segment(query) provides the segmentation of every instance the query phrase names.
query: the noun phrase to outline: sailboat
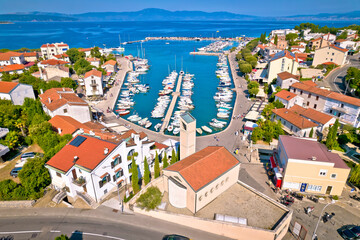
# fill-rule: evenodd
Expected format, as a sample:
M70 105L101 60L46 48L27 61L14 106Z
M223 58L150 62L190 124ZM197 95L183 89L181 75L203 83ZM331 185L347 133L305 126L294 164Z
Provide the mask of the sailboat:
M119 33L119 45L120 43L119 47L113 49L115 50L113 51L120 52L118 53L123 52L125 51L125 48L121 46L121 38Z

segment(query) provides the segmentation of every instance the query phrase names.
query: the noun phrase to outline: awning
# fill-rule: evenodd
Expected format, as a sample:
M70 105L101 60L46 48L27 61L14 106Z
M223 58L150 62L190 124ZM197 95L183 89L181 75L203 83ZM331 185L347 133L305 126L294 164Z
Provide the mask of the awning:
M118 181L117 182L118 185L124 181L123 179L121 179Z
M260 114L256 111L250 111L246 114L245 119L249 120L256 121L258 120L260 116L259 116Z
M115 174L116 173L122 170L121 166L119 169L115 170Z
M120 154L118 154L116 155L111 159L115 159L120 156Z
M271 168L273 168L277 167L275 162L273 156L270 157Z
M110 174L106 172L107 173L105 173L101 176L100 177L101 179L102 177L102 179L108 175Z

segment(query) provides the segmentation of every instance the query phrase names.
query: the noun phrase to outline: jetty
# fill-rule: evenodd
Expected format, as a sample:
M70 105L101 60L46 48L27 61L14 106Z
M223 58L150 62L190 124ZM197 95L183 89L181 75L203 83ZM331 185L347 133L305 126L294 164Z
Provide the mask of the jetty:
M234 38L216 37L146 37L145 40L146 41L160 40L175 41L237 41L240 39L238 38Z
M177 99L180 95L180 90L182 82L183 75L181 74L179 74L179 75L175 92L172 93L172 100L170 104L166 114L162 125L160 129L160 132L164 132L168 125L174 109Z
M200 51L198 52L190 52L190 55L197 55L212 56L219 56L223 53L213 52L204 52Z

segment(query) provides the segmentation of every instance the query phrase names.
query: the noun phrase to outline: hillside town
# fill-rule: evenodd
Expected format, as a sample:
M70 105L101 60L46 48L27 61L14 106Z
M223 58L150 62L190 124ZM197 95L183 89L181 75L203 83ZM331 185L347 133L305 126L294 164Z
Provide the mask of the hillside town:
M221 117L212 121L226 128L218 130L198 125L197 119L187 110L172 114L178 96L185 106L193 106L190 98L193 85L191 74L185 71L170 73L162 93L157 96L160 107L165 101L171 114L163 114L157 130L152 130L150 118L141 118L138 113L130 112L136 102L131 97L148 91L149 86L139 83L139 75L147 73L152 67L145 58L135 57L113 49L97 47L71 48L66 42L45 43L38 48L26 51L2 51L0 55L0 208L42 212L69 209L78 214L77 209L88 209L82 217L102 216L105 222L118 216L130 225L133 217L163 221L213 234L214 239L350 239L358 239L360 216L360 98L360 28L356 25L329 31L314 28L312 24L301 24L293 29L280 29L261 34L260 38L240 37L211 39L216 48L204 47L191 53L205 56L214 55L218 57L218 78L221 83L234 85L219 86L218 111L229 114L227 122ZM164 40L171 43L180 39L174 37ZM344 238L346 234L354 234L354 238ZM339 84L338 75L345 74ZM171 135L169 126L175 127ZM147 39L141 41L162 41Z

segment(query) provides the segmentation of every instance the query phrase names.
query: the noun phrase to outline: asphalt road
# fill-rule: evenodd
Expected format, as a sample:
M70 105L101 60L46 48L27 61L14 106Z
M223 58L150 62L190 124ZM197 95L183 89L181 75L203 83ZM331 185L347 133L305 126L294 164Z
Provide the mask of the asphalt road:
M161 240L164 235L169 234L178 234L186 236L196 240L216 240L229 239L224 237L186 227L176 224L141 215L126 215L118 212L116 213L105 207L100 207L96 210L64 209L0 209L0 238L11 234L15 240L32 239L50 240L62 234L66 234L72 240L99 240L104 239L127 240Z
M326 82L327 82L331 90L334 91L344 94L346 89L345 78L347 71L349 67L355 67L360 68L359 54L349 57L350 62L351 63L347 65L334 71L326 78ZM350 96L349 90L348 88L346 94Z

